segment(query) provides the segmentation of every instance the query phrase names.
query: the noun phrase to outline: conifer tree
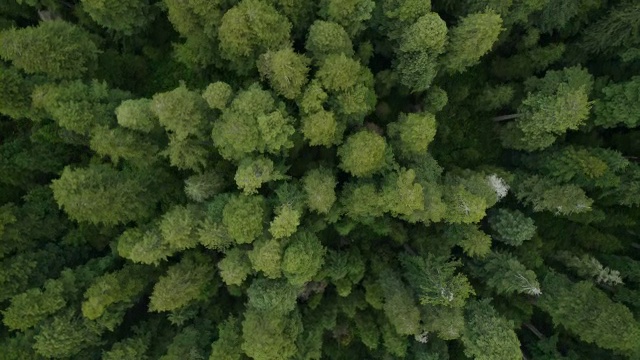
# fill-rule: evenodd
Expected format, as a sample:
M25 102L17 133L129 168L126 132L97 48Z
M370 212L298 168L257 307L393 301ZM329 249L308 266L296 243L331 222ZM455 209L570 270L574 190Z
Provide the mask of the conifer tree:
M555 141L557 137L562 135L568 130L575 130L586 121L591 105L588 99L592 84L592 77L583 69L575 67L565 69L561 71L548 71L544 78L531 78L525 83L531 91L518 108L518 115L515 121L507 124L500 129L501 137L505 147L528 151L540 150L551 146Z
M88 135L97 126L108 126L115 125L116 119L114 115L114 111L122 101L130 97L130 93L115 89L110 89L105 82L101 82L94 80L90 84L77 80L70 82L63 82L59 84L48 83L35 88L32 96L34 107L44 110L60 127L79 134Z
M290 243L284 250L282 261L282 270L284 275L292 285L302 285L312 280L321 268L324 262L324 257L327 248L323 247L316 235L306 232L299 232L292 238Z
M492 11L482 13L472 14L461 19L457 26L452 29L447 47L446 54L442 60L446 70L449 72L460 72L471 66L476 64L481 57L488 52L496 41L502 29L502 19L498 14Z
M139 31L151 20L149 4L146 0L131 0L117 3L100 0L82 0L82 9L87 12L92 19L102 26L114 31L121 32L126 35L131 35Z
M92 71L95 65L99 51L90 34L85 31L77 25L61 20L43 21L39 26L17 29L11 29L0 32L0 41L3 45L0 51L0 58L11 62L16 67L30 74L43 74L56 79L67 79L82 78L85 73Z
M520 344L516 335L512 328L511 322L501 317L497 313L495 309L486 301L473 301L468 304L465 310L465 330L461 338L464 347L465 355L472 356L477 359L520 359L522 356L519 348Z
M332 22L317 20L309 27L305 47L317 63L320 63L332 54L343 54L349 57L354 56L353 44L346 31L341 25Z
M604 292L595 288L591 282L583 281L574 283L565 276L561 274L551 272L541 281L546 295L541 296L537 306L550 314L553 320L554 324L561 325L569 331L576 334L582 340L589 343L594 343L604 348L630 353L637 351L637 340L640 333L640 329L628 308L621 304L613 302Z
M296 53L291 49L283 49L276 51L270 51L261 55L257 64L260 74L269 81L270 86L274 89L276 93L286 98L291 99L298 97L307 81L307 74L309 71L309 60L304 56Z
M361 131L349 137L339 149L338 154L341 160L340 167L354 176L361 177L369 176L383 169L386 163L388 156L388 149L384 138L371 131Z
M637 117L630 115L635 113L635 109L638 105L638 89L640 89L640 77L636 76L625 82L621 83L613 83L605 87L601 90L602 96L594 102L594 124L600 126L607 128L618 126L621 124L628 127L636 127L639 123Z
M188 253L178 263L169 267L165 275L160 277L159 281L154 286L153 291L150 297L149 310L159 312L173 310L186 306L192 301L205 299L212 295L212 291L215 291L215 282L213 282L213 278L215 270L212 260L203 254L197 253Z
M105 164L96 164L85 168L72 169L68 167L64 169L59 179L53 181L51 185L56 202L70 217L78 221L85 221L97 224L113 225L146 218L154 211L154 206L158 198L158 193L152 193L152 187L159 179L154 179L149 176L144 177L131 169L119 170Z
M218 36L220 43L219 47L222 57L229 61L232 68L242 75L254 70L255 62L260 55L270 50L276 51L286 48L290 45L290 34L292 25L286 17L277 12L273 6L263 0L244 0L226 12L222 18L218 31Z

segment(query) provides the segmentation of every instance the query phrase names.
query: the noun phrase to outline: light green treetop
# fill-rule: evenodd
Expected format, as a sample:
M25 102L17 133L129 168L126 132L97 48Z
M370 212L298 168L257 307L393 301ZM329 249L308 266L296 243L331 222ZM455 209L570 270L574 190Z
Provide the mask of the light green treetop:
M0 32L0 58L12 62L14 66L30 74L44 74L57 79L65 79L80 78L94 67L96 62L99 51L89 34L76 25L62 20L44 21L36 27L31 27L19 29L13 29Z
M348 137L348 138L338 150L338 155L340 158L340 168L354 176L361 177L367 177L383 169L387 164L389 153L385 139L381 136L371 131L364 130Z

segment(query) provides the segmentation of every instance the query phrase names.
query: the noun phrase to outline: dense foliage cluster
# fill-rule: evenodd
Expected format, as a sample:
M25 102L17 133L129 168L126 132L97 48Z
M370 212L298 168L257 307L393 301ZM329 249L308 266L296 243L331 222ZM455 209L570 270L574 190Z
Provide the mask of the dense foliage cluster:
M5 0L0 1L0 359L161 360L184 359L237 360L388 359L461 360L640 359L640 114L640 3L630 0Z

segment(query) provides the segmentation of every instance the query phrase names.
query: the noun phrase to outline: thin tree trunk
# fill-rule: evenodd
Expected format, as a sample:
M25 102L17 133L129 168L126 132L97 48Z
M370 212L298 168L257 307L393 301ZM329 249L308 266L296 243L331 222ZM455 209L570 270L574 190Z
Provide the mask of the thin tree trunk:
M545 339L546 338L536 327L529 323L527 323L522 324L526 327L533 333L541 340Z
M405 249L410 255L415 256L417 255L416 251L409 246L409 245L405 243L404 246Z
M506 121L518 118L522 116L522 114L509 114L511 115L506 115L498 116L493 118L493 121L497 122Z

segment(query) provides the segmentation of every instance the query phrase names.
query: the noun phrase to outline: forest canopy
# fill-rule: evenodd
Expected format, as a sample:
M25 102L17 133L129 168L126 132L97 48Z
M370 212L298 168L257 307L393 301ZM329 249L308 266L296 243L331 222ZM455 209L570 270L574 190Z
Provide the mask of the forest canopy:
M640 3L633 0L48 0L4 0L0 2L0 358L8 360L68 359L87 360L313 360L318 359L517 360L640 359Z

